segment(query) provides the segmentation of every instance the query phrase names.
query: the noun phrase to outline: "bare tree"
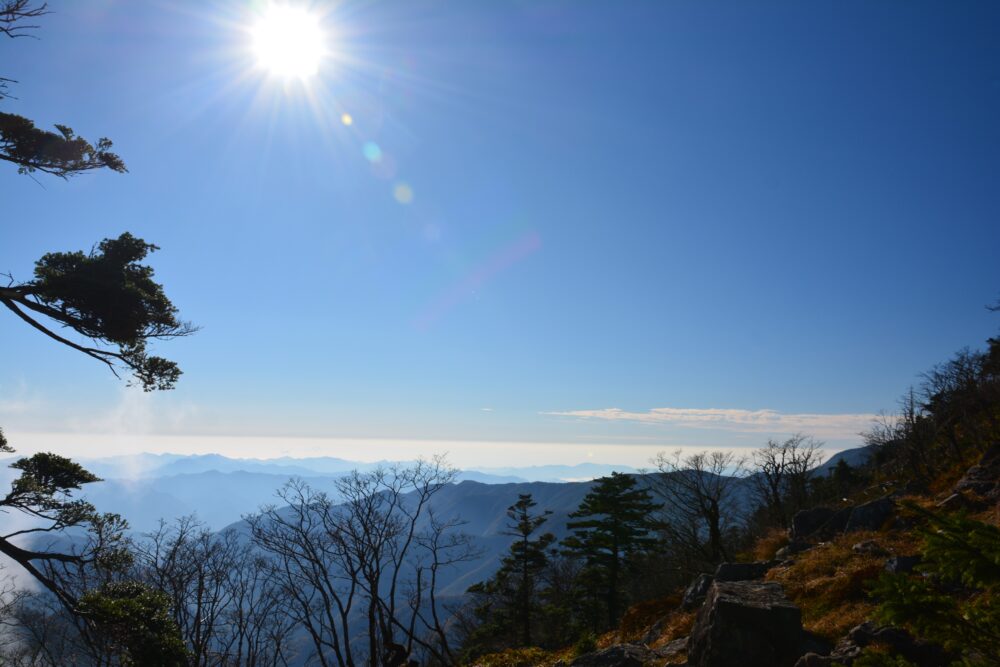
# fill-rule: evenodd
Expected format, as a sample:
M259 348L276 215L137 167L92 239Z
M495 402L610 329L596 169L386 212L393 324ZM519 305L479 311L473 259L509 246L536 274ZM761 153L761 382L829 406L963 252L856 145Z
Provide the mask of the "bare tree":
M172 614L188 649L190 667L267 666L284 664L286 651L282 644L291 629L286 615L279 613L281 595L269 577L269 564L246 539L234 530L213 533L193 517L184 517L171 524L163 522L136 547L135 578L167 594L171 601Z
M743 480L746 460L730 452L715 451L683 455L679 449L672 456L661 452L653 461L659 472L651 476L651 489L663 500L665 520L664 532L668 546L688 569L695 571L713 566L732 557L731 535L742 522L744 512L740 501L745 497Z
M770 521L787 527L793 514L807 504L809 472L820 463L822 443L802 434L796 434L781 443L770 439L765 446L752 454L753 473L749 478L758 501L765 510Z
M458 522L439 520L430 509L431 498L445 485L453 481L457 472L438 457L406 467L396 465L363 473L355 472L337 481L334 497L314 490L300 480L291 481L277 493L287 508L266 507L249 519L253 542L274 560L273 576L280 582L289 602L287 612L310 638L314 664L353 667L363 660L370 665L402 665L417 649L446 664L454 662L443 618L438 609L438 579L441 569L476 556L467 539L458 532Z

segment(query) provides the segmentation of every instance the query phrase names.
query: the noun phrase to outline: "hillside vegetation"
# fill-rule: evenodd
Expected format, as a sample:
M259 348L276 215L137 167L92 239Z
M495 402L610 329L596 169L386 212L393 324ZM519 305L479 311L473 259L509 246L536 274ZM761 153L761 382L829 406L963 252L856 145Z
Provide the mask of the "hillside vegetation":
M816 444L804 435L768 444L746 461L713 460L711 454L661 465L661 477L650 485L651 496L674 510L654 532L657 544L620 551L627 575L619 590L631 603L616 624L594 610L607 607L608 599L593 595L596 574L566 549L550 549L547 565L515 575L505 571L472 591L478 597L464 645L464 661L485 667L570 664L575 665L841 665L874 666L1000 665L1000 341L992 337L983 351L964 350L921 376L923 381L904 395L898 415L884 418L867 433L863 464L852 466L845 460L817 469ZM504 617L522 618L533 613L532 646L506 624ZM737 477L754 490L752 507L741 509L731 500Z

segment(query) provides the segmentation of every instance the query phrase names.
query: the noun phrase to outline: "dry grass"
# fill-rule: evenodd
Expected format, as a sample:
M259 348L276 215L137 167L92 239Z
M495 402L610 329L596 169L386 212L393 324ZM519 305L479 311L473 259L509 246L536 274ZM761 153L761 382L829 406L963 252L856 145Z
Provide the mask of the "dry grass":
M908 532L893 531L889 532L857 532L838 536L832 541L818 545L811 550L798 554L793 565L771 569L766 579L782 583L788 597L801 608L804 626L809 630L832 640L837 639L853 626L869 618L874 607L867 599L867 588L884 570L885 557L854 553L851 548L855 543L873 539L884 549L893 554L908 555L919 551L919 538Z
M626 611L620 622L617 637L620 642L630 642L637 641L647 634L653 625L676 610L680 604L682 597L682 592L678 592L672 595L635 604Z
M770 529L755 542L752 552L753 560L758 561L768 561L774 559L777 552L789 543L788 532L782 528L776 527Z
M650 644L650 648L659 648L675 640L689 635L693 627L697 615L696 611L685 612L677 610L672 613L668 618L658 638Z
M504 651L485 655L474 662L475 667L540 667L553 664L556 660L552 653L536 647L509 649Z

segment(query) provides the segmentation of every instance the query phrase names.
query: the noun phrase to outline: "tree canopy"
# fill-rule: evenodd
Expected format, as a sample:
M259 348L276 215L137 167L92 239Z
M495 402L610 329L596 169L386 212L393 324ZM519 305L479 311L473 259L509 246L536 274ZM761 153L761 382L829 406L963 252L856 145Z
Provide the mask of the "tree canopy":
M629 566L633 557L656 547L660 543L654 532L662 525L652 517L662 506L654 503L647 489L638 488L636 477L616 472L607 477L600 478L571 517L578 520L569 522L566 526L574 533L562 542L567 551L584 559L596 592L600 595L607 613L607 627L613 627L617 623L621 606L621 586L625 569Z
M55 124L55 132L37 127L32 120L16 114L0 112L0 161L12 163L21 174L29 174L36 171L65 178L89 171L105 168L121 173L127 171L123 160L112 151L112 142L105 137L91 142L79 136L67 125ZM38 27L32 20L48 13L47 3L36 4L31 0L0 0L0 35L13 39L31 36L31 31ZM0 76L0 100L11 97L10 86L16 80Z
M165 294L162 286L153 280L154 270L141 262L156 246L125 232L116 239L105 239L89 252L51 252L36 261L33 280L0 287L0 303L22 320L49 337L106 364L115 372L120 368L129 369L145 391L171 389L182 373L175 362L146 353L149 340L181 337L192 333L197 329L177 318L177 309ZM54 322L96 343L89 346L73 341L56 332L49 322Z

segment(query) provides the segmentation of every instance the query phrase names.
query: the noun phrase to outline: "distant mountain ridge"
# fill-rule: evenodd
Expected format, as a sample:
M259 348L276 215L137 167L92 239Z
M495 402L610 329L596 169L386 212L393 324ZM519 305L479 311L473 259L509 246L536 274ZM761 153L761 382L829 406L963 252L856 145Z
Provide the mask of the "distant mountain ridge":
M190 455L141 453L133 455L78 460L105 481L86 485L82 495L100 509L119 512L128 520L133 530L142 533L154 529L161 519L170 520L193 514L215 531L240 520L242 516L276 500L274 493L292 477L302 478L319 490L333 492L335 479L353 470L366 471L391 462L359 462L333 457L254 459L233 458L218 454ZM585 462L579 464L492 468L461 471L457 481L493 485L552 484L553 488L575 482L585 482L617 471L632 474L639 472L630 466ZM870 448L858 448L837 453L816 469L816 474L825 474L842 459L855 466L865 462L871 454ZM0 486L9 483L15 473L6 466L18 457L0 460ZM494 502L495 519L502 520L506 509L514 500ZM474 511L475 499L490 496L484 488L472 495L468 509Z

